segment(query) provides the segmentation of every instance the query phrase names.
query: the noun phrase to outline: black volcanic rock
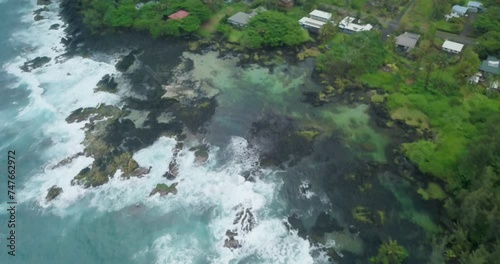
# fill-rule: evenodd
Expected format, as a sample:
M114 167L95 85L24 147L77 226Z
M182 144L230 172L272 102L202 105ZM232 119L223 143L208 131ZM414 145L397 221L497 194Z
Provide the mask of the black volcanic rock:
M97 92L98 91L102 91L107 92L114 93L118 90L117 89L118 84L115 82L114 77L113 77L108 74L107 74L102 77L102 79L97 83L96 87L97 86L94 90Z
M37 57L34 59L30 61L25 62L23 66L20 67L23 71L28 72L32 71L32 70L40 67L50 62L51 60L51 58L44 56L42 57Z
M37 0L37 5L47 5L51 4L51 0Z
M58 187L55 185L50 188L49 189L47 194L46 199L47 202L51 201L59 196L63 191L61 187Z
M49 29L50 30L55 30L59 29L60 25L56 23L57 24L52 24Z
M122 58L115 66L115 67L118 71L125 72L127 71L134 62L135 60L134 52L130 52L130 53Z

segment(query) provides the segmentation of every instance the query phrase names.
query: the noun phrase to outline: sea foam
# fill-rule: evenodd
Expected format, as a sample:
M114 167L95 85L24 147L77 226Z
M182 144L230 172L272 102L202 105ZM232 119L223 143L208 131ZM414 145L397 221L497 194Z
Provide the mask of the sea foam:
M76 213L77 209L94 208L99 215L122 210L135 205L141 205L159 214L175 214L177 223L158 235L148 248L138 249L137 256L149 251L156 253L156 263L231 263L237 261L254 259L261 263L314 263L310 253L311 247L308 241L298 237L296 233L288 230L284 224L284 202L277 196L282 183L272 172L260 170L262 176L253 182L246 181L242 175L249 170L255 169L258 159L256 152L251 150L244 139L235 137L225 149L211 148L210 157L206 164L195 165L194 152L183 149L177 159L179 169L177 195L157 196L148 197L155 185L167 181L162 177L173 155L172 150L176 143L173 139L162 137L151 146L135 153L134 158L143 167L152 167L150 173L143 178L122 179L119 172L106 184L97 188L89 189L71 185L71 180L79 171L92 163L92 157L77 157L69 164L53 168L57 162L83 150L84 123L68 124L64 119L76 108L96 106L101 103L117 105L121 102L118 95L92 92L95 85L104 74L118 74L111 63L97 62L87 58L74 57L63 60L55 60L65 52L60 40L64 36L63 27L57 30L47 30L52 23L65 24L57 17L58 5L54 3L49 6L51 12L41 12L46 19L34 22L31 13L22 19L31 23L30 27L12 36L11 42L22 49L22 55L5 65L4 69L19 80L14 86L27 85L30 92L30 103L17 114L17 122L24 123L27 128L19 133L38 133L41 139L51 139L44 153L47 163L42 172L32 176L23 187L19 196L19 203L34 201L40 208L63 217ZM26 61L39 56L48 56L52 60L47 64L30 72L22 72L19 67ZM236 231L242 247L232 250L223 247L227 229ZM245 209L252 213L254 220L252 229L235 220L237 213ZM63 193L51 203L44 201L48 190L53 184L63 188ZM226 157L221 164L219 158Z
M65 48L60 42L61 38L65 36L64 27L54 30L48 30L51 24L65 25L58 15L59 10L57 1L48 6L50 11L40 13L46 18L39 21L33 22L33 16L31 11L39 7L33 2L27 6L21 21L29 25L25 30L17 31L10 39L11 44L17 48L20 55L3 66L4 70L10 75L15 77L17 81L11 82L9 88L27 87L30 92L28 105L19 110L9 127L16 129L12 144L17 140L22 140L24 134L35 135L40 141L48 142L43 152L44 159L48 161L46 168L40 173L36 175L18 175L24 178L31 177L19 194L19 202L31 200L36 200L40 206L47 207L44 198L48 189L53 185L63 186L64 191L58 201L54 201L53 206L62 209L78 199L84 191L80 187L70 186L70 180L82 169L92 162L91 158L77 158L69 165L55 169L50 169L54 164L83 150L84 131L82 129L85 123L69 124L64 120L72 111L82 107L92 107L102 103L107 104L117 104L120 100L118 95L99 92L94 94L93 88L104 74L118 74L112 64L95 61L77 56L61 60L55 59L65 53ZM51 61L41 67L30 72L25 72L20 69L24 62L41 56L51 57Z

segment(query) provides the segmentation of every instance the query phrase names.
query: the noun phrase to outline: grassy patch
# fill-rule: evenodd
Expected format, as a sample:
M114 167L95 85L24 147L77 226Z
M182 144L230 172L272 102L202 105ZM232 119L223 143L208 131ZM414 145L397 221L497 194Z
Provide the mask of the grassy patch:
M390 115L393 120L399 120L410 126L418 128L419 131L423 131L430 128L429 123L428 117L423 113L420 110L407 108L405 107L401 107L391 111Z
M235 29L232 29L228 37L228 42L233 43L239 43L243 35L243 32L239 30Z
M416 0L416 1L401 20L401 24L411 29L414 27L419 28L422 32L428 28L430 20L433 10L433 0Z
M340 7L345 7L346 5L346 1L344 0L320 0L319 3L325 4L332 5Z
M434 22L434 24L437 30L439 30L456 34L458 34L463 30L464 26L464 24L462 23L453 23L446 21L442 20L444 21L440 21Z

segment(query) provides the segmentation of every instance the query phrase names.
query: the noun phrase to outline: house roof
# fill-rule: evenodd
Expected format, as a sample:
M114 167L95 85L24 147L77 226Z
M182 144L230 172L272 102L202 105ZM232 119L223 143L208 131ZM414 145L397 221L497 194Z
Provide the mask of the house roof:
M305 25L311 27L319 29L320 28L325 24L326 24L326 22L317 20L311 18L305 17L303 17L303 18L299 20L299 22L301 25Z
M396 37L396 45L410 48L414 48L420 37L420 35L412 33L406 32L405 33Z
M480 8L482 7L482 3L481 2L473 1L469 1L467 5L469 7Z
M372 29L374 27L370 24L364 24L366 25L359 24L357 23L361 23L357 19L353 17L347 16L339 23L339 27L343 29L345 29L356 32L363 31L368 31Z
M460 43L455 42L447 40L443 43L442 48L451 50L459 52L462 50L464 45Z
M488 56L488 58L482 62L482 63L479 69L485 72L491 73L494 74L500 74L500 60L497 58L493 56Z
M168 17L168 18L173 19L181 19L188 16L189 14L190 13L184 10L180 10L174 13L169 16Z
M314 10L308 14L310 14L310 16L314 16L322 18L326 20L327 20L331 19L332 15L331 13L326 12L319 10Z
M465 14L467 12L468 8L469 7L466 7L458 5L454 5L452 8L452 12L453 11L457 13Z
M239 12L234 15L228 18L229 21L235 23L244 25L248 24L249 21L251 17L252 16L248 14L243 12Z

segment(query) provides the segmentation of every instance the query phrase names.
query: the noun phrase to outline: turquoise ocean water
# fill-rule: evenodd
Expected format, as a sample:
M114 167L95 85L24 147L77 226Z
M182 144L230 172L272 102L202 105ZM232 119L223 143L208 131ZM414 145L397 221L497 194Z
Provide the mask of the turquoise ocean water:
M136 153L134 157L142 167L154 167L146 178L124 181L116 177L104 186L90 190L71 185L70 181L79 171L92 163L92 158L80 156L65 166L53 168L58 162L83 150L83 123L67 124L64 119L74 110L80 107L91 107L103 103L121 105L120 95L93 92L93 87L104 74L117 74L112 63L97 62L87 58L75 57L64 60L55 59L65 51L59 40L64 36L63 29L49 30L50 24L59 23L57 0L49 6L50 12L41 12L46 19L34 22L32 12L38 8L35 0L0 0L0 91L0 154L3 170L0 183L0 263L44 264L49 263L244 263L313 263L312 246L293 232L288 231L283 222L287 214L285 202L278 195L282 182L269 171L261 171L266 176L255 182L245 182L241 174L255 165L257 157L241 137L233 137L224 148L213 148L208 163L202 166L193 165L193 153L185 151L179 158L181 183L177 195L168 197L148 196L152 188L163 179L162 174L167 170L175 140L162 137L153 145ZM6 237L10 231L7 226L8 211L5 167L8 150L16 150L16 257L9 256ZM234 224L235 215L246 208L251 209L257 223L252 231L244 232L241 223ZM223 247L227 229L237 229L243 247L235 252ZM31 72L22 72L19 68L24 62L39 56L47 56L52 59L48 64ZM63 187L63 194L50 204L45 201L47 189L54 185ZM322 257L316 257L316 263L322 263Z

